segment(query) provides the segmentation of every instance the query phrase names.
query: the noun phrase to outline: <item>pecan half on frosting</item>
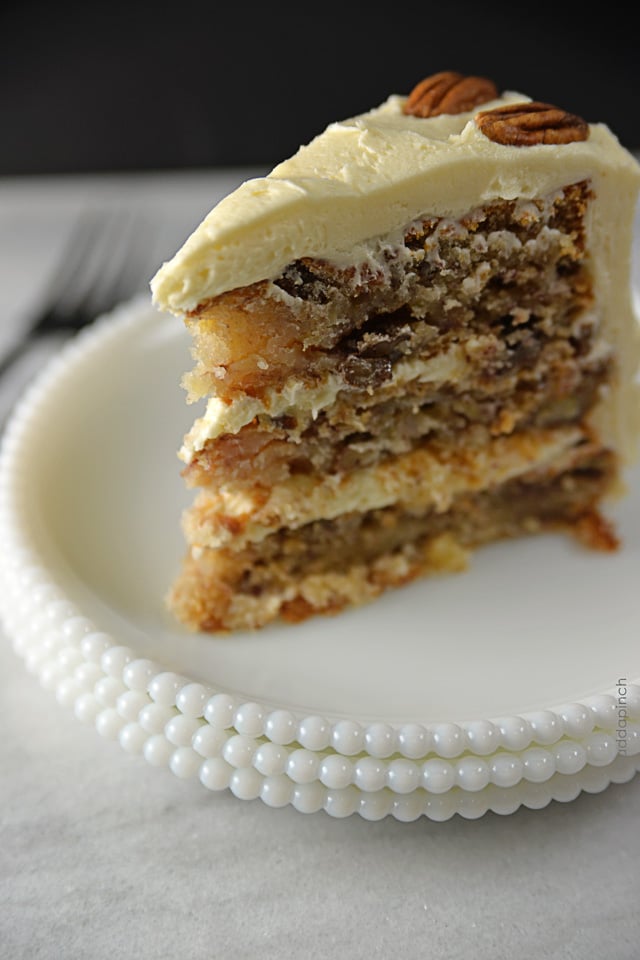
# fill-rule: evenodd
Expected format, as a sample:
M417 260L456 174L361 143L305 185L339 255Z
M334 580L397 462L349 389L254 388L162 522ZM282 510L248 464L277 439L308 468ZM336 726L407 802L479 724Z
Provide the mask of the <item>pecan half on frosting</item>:
M410 93L403 107L403 112L408 115L424 118L445 114L457 114L468 111L481 104L497 98L498 91L493 81L482 77L465 75L452 71L444 71L432 75L419 82Z
M487 111L481 111L475 116L475 121L481 132L491 140L501 144L515 146L528 146L540 144L563 144L586 140L589 135L589 125L580 117L569 113L555 106L537 101L510 104Z

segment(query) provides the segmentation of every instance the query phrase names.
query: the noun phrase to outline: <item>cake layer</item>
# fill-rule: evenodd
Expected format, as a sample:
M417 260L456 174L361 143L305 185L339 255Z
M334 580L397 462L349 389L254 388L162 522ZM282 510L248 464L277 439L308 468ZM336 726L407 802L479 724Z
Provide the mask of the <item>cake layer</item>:
M557 465L550 470L537 469L486 491L458 493L443 513L431 505L413 509L397 505L363 513L351 511L331 520L314 522L295 530L283 530L241 550L192 548L168 600L175 614L190 628L213 631L260 627L280 616L296 622L316 613L335 613L349 605L366 603L389 587L397 587L425 574L465 569L472 549L490 541L553 530L567 530L593 549L615 550L617 539L595 508L616 474L613 454L585 445L577 451L571 464Z
M189 544L211 547L231 546L235 551L261 541L275 530L286 528L294 530L313 521L333 519L344 513L372 511L399 503L408 508L432 506L440 513L448 510L455 496L464 492L477 491L497 486L534 469L548 469L555 463L566 468L589 438L578 425L547 430L530 430L504 437L492 438L488 443L475 447L470 444L446 445L428 444L370 467L335 476L298 475L271 489L261 486L259 475L253 488L220 487L202 489L184 516L184 530Z
M603 388L613 377L612 362L601 347L592 345L588 335L571 343L567 337L541 343L534 335L514 343L510 360L501 359L502 371L491 376L485 359L488 352L494 358L493 370L499 357L509 356L486 336L482 345L455 366L459 376L442 382L429 378L423 364L423 374L404 384L398 376L374 392L355 388L340 391L333 403L312 417L305 410L275 418L262 415L254 418L236 433L228 433L211 440L189 457L184 473L188 486L252 485L258 475L263 486L271 487L296 474L331 474L372 465L390 455L403 454L426 439L464 442L464 432L470 429L488 441L490 437L536 426L553 426L581 422L599 401Z

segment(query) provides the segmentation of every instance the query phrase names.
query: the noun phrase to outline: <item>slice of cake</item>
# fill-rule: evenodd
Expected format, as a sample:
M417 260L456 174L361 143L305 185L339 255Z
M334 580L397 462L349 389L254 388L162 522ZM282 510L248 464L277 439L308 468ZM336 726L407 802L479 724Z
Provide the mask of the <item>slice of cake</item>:
M193 628L214 631L259 627L279 617L292 621L362 603L428 572L464 569L471 550L486 542L548 530L570 531L591 548L614 550L619 536L600 511L607 498L621 494L623 471L636 454L640 404L637 381L640 341L630 295L630 252L640 167L608 129L515 92L500 94L489 80L447 72L428 77L407 97L394 95L373 111L333 125L264 178L249 180L216 206L151 283L155 305L182 317L193 337L194 369L183 378L189 401L207 400L181 448L186 483L197 492L183 519L188 553L167 601L176 618Z

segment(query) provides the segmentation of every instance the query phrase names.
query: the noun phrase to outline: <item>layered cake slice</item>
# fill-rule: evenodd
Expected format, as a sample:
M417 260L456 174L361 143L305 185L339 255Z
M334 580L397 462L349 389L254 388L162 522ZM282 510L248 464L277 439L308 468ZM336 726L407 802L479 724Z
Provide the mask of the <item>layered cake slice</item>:
M615 550L619 538L602 511L607 498L621 494L624 469L635 458L640 405L637 378L640 342L629 289L633 222L640 168L608 128L513 92L500 94L490 80L449 72L427 77L407 96L393 95L377 109L330 127L264 178L249 180L216 206L151 283L155 305L182 317L193 337L194 367L183 379L189 400L206 403L180 448L186 482L195 492L183 519L188 553L167 601L176 618L195 630L224 631L260 627L277 618L295 621L362 603L428 572L463 569L473 548L490 541L548 530L568 531L592 549Z

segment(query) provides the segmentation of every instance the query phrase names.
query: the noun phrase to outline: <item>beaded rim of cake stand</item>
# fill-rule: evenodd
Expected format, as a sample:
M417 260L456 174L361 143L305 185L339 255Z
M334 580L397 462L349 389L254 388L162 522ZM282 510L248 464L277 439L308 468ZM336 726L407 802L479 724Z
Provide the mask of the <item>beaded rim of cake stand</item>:
M626 780L640 767L640 681L628 682L625 698L624 751L620 751L620 699L609 691L554 708L520 715L461 722L391 724L299 715L242 699L163 668L160 663L139 656L83 614L60 587L40 557L30 532L25 459L31 430L60 377L89 350L122 333L149 301L139 299L96 321L53 360L20 403L6 431L0 462L0 534L3 545L0 561L0 617L17 653L59 704L71 708L79 721L92 724L102 737L118 740L124 751L141 754L151 765L167 765L177 777L197 776L210 789L231 789L238 797L260 796L275 807L290 802L305 807L297 793L323 798L320 808L341 810L369 803L369 814L380 809L406 820L409 809L442 819L435 811L463 812L474 805L460 796L494 797L485 808L501 812L494 794L506 791L511 798L505 806L526 804L527 788L540 788L558 777L567 785L590 770L622 772ZM394 808L395 798L415 796L410 806ZM435 798L449 797L439 808ZM335 799L355 795L359 801ZM551 790L535 795L555 797Z

